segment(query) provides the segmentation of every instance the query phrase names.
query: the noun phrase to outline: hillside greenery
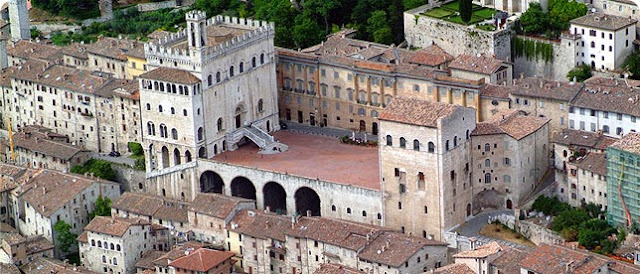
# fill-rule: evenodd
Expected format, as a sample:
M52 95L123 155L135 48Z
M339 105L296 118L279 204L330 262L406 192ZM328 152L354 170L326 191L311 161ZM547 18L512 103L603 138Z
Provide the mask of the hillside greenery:
M517 29L520 34L543 36L549 39L557 39L562 31L567 30L569 27L571 20L586 15L588 9L585 4L577 1L569 0L550 0L548 10L547 12L544 11L539 3L530 3L529 9L520 16L520 27Z

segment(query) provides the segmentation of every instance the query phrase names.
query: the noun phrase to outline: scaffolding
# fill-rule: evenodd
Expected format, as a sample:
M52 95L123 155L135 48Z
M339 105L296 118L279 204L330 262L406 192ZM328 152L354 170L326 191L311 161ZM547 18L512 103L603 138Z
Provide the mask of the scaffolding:
M615 148L609 147L607 151L607 218L610 224L615 226L624 225L628 227L632 225L634 221L636 222L640 221L640 155Z

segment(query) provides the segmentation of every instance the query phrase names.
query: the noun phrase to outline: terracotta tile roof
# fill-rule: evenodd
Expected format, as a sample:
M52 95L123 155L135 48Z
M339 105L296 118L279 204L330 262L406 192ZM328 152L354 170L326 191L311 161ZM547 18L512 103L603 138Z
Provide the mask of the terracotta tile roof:
M52 250L55 246L48 240L41 235L37 235L27 239L25 248L26 250L27 255L43 252L48 250Z
M214 268L235 256L235 252L213 250L205 248L201 248L191 252L187 255L177 259L168 264L170 266L181 269L202 272L206 272Z
M290 218L281 215L277 215L270 213L266 213L250 210L244 210L239 212L238 212L229 225L227 225L227 229L239 233L262 239L275 239L281 241L285 241L285 236L291 229L291 222Z
M173 200L151 194L143 193L125 192L120 197L120 198L112 203L112 208L127 212L145 216L151 216L155 218L183 222L183 223L188 221L188 210L190 203Z
M512 87L508 86L491 84L485 84L480 90L481 96L484 97L488 97L500 99L509 99L509 95Z
M520 110L512 109L502 110L484 122L477 123L476 128L472 134L477 136L480 135L506 134L517 140L519 140L535 132L540 129L550 121L550 119L530 116L525 116Z
M91 271L84 267L72 265L73 264L66 263L56 259L40 257L36 257L34 260L23 265L19 268L25 273L34 274L50 274L54 273L59 274L97 274L98 272Z
M573 25L587 26L592 28L608 30L615 31L637 23L637 20L627 17L617 16L608 14L598 13L590 13L583 16L572 20L569 22Z
M612 112L617 113L621 113L640 117L640 105L638 105L640 100L640 89L625 85L611 86L604 84L599 84L595 82L589 82L585 84L585 88L580 91L571 103L572 106Z
M414 64L430 66L434 67L454 60L453 56L449 54L441 48L435 44L414 52L407 58L407 62Z
M452 256L455 258L485 258L491 255L497 254L505 248L497 243L497 242L493 241L486 244L482 245L473 250L469 250L460 252Z
M14 245L22 243L26 241L27 239L19 233L15 232L13 233L2 233L0 238L1 238L3 242L5 242L9 245Z
M191 204L190 210L204 215L212 216L216 218L223 219L227 218L232 211L238 204L243 203L253 203L254 201L247 199L237 197L227 196L221 194L211 193L198 193L195 198Z
M610 146L611 147L626 151L637 154L640 154L640 133L630 132L622 137L622 138Z
M640 273L640 266L636 266L622 261L617 261L611 258L584 250L571 248L557 245L542 244L532 251L520 261L519 266L525 269L533 271L537 273L591 273L603 267L621 274Z
M37 152L46 155L65 160L70 160L79 153L89 151L79 146L74 145L61 138L52 137L58 135L46 130L31 130L29 131L22 131L14 134L13 137L14 146L22 148L33 152Z
M21 274L20 270L15 264L11 263L0 263L0 273L7 274Z
M184 256L185 256L185 251L193 251L203 247L201 244L196 242L187 242L173 247L173 249L161 256L157 259L153 261L153 264L158 266L167 267L170 261L173 261Z
M124 218L105 216L97 216L83 229L86 231L105 234L118 237L122 237L130 227L134 226L138 226L151 225L151 223L145 220L140 219L128 218Z
M7 52L9 56L13 56L22 59L34 59L42 61L55 62L59 61L62 56L62 49L59 47L51 45L46 45L30 41L24 40L20 40L12 46L8 47Z
M313 273L316 274L366 274L366 272L339 264L333 263L322 263L318 269Z
M16 72L14 71L18 68L15 66L11 66L7 68L6 68L0 72L0 86L10 88L12 87L11 82L11 75L12 75Z
M35 174L31 180L27 184L23 186L23 200L28 203L38 212L46 217L50 217L53 213L66 204L71 201L74 197L93 184L100 180L96 178L92 178L70 174L65 174L61 172L50 170L43 170L39 173ZM113 182L108 182L111 184L117 184ZM100 181L104 183L109 181Z
M454 263L456 264L451 264L446 266L435 269L433 273L452 274L477 274L469 268L466 264L460 263Z
M87 51L92 54L108 57L116 59L123 61L127 60L126 56L132 54L137 57L141 49L143 54L144 45L143 43L135 40L119 39L107 37L102 37L94 43L91 44L87 44Z
M199 79L188 71L177 69L172 68L160 67L147 72L139 76L141 78L146 79L166 81L168 82L186 84L195 84L200 82L200 79Z
M461 107L456 105L438 102L432 102L413 98L397 97L380 113L379 118L380 120L384 120L429 127L437 127L437 123L440 119L450 115L455 111Z
M380 232L382 228L377 226L358 223L335 219L314 217L301 217L296 223L294 229L288 229L287 234L295 237L311 239L352 250L357 251L363 249L367 244L367 235L369 235L369 241L373 240Z
M584 86L584 83L576 83L556 81L535 77L527 77L529 78L514 79L514 85L511 86L511 94L521 96L550 99L568 102L571 101Z
M449 68L455 70L461 70L473 72L483 74L491 74L497 71L505 63L501 60L483 55L479 56L475 55L471 55L461 54L454 59L449 65Z
M500 273L519 273L521 269L519 263L523 258L529 254L529 251L527 251L515 248L505 248L501 255L493 260L490 265L498 269Z
M150 39L160 39L171 35L171 32L166 31L162 30L156 30L154 31L148 35L146 36Z
M585 170L593 172L593 173L605 176L607 175L607 164L606 155L603 153L594 153L592 152L581 158L575 160L575 162L578 167Z
M88 59L88 54L86 45L78 43L73 43L63 48L62 47L62 52L65 56L66 55L81 59Z
M9 224L8 223L4 223L0 222L0 236L3 233L9 233L18 232L16 228L15 228Z
M0 175L4 176L15 177L24 173L27 169L28 168L8 164L2 163L0 163Z
M83 243L87 243L88 241L88 232L86 231L84 231L75 239L79 242Z
M95 91L95 94L103 97L110 98L114 96L121 97L129 99L139 100L139 83L133 80L119 79L112 78L107 81L104 85Z
M576 145L574 146L579 146L604 150L604 149L617 141L618 139L604 135L600 133L585 131L570 129L563 129L561 133L556 135L552 141L552 142L569 146Z
M32 60L30 60L18 66L18 67L10 77L18 79L31 81L40 84L78 92L91 93L100 88L107 80L107 78L97 76L86 70L77 69L60 65L56 65L50 66L45 63Z
M165 255L165 252L154 250L149 250L142 255L140 259L136 262L135 266L136 268L149 269L154 269L155 271L155 266L153 262L164 255Z
M397 232L383 232L374 239L358 254L359 258L369 261L397 267L404 265L408 261L419 251L426 246L442 246L444 251L446 249L447 243L410 236Z

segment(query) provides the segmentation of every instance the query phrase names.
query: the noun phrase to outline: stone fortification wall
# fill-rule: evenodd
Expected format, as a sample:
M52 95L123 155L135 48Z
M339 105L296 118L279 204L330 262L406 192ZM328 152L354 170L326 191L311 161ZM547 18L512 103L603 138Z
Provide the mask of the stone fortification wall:
M518 56L516 50L512 51L513 56L514 76L524 75L526 77L532 77L537 76L557 80L567 80L566 76L569 71L575 67L575 60L574 43L570 40L552 41L520 36L516 36L512 41L519 39L539 44L549 45L552 49L552 54L550 59L546 59L538 54L537 56L528 56L524 55Z

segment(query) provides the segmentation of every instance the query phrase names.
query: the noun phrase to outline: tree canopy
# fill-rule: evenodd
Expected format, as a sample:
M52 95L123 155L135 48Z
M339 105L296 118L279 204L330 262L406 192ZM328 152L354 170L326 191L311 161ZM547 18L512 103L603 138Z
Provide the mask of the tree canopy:
M111 216L111 201L108 197L104 198L103 198L100 194L96 200L94 209L89 215L89 220L93 219L96 216Z
M461 20L466 24L470 21L473 13L473 8L472 1L470 0L459 0L459 11Z
M71 247L77 244L76 239L78 235L70 232L71 226L63 220L60 220L55 223L53 228L56 241L58 247L62 252L66 253L70 251Z
M577 1L569 0L550 0L548 13L543 10L539 3L530 3L529 9L521 15L520 19L521 27L520 31L526 34L536 34L540 35L545 34L549 38L554 39L563 31L569 28L570 21L576 18L583 16L587 13L588 9L585 4Z
M592 75L591 67L588 65L582 65L574 68L567 73L567 76L571 82L575 77L575 81L582 82L590 78Z
M111 162L103 160L90 159L83 165L77 165L71 168L71 172L81 174L89 173L93 173L94 176L105 180L114 181L116 177L116 173L111 167Z
M636 53L633 53L626 59L624 65L623 63L623 67L632 75L630 77L634 79L640 79L640 54Z

